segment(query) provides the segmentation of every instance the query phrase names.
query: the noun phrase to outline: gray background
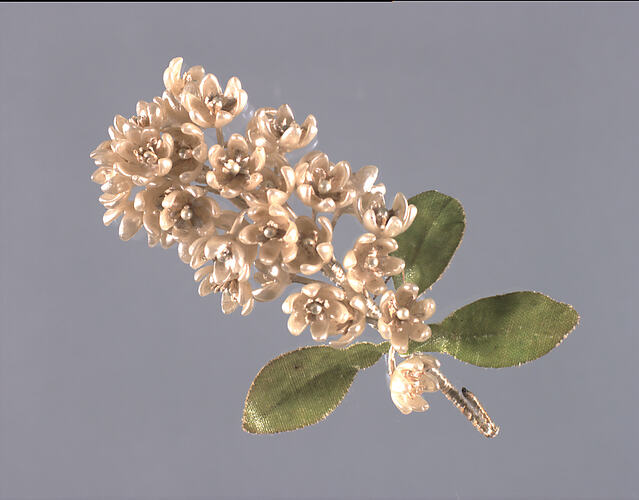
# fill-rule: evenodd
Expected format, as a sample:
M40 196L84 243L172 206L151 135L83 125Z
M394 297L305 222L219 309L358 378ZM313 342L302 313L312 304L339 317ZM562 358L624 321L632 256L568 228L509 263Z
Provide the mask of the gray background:
M1 234L0 253L0 499L125 498L637 498L637 335L634 314L638 301L636 195L639 124L639 4L466 4L407 5L0 5ZM582 316L581 325L560 347L539 361L519 368L487 371L441 356L446 373L456 383L471 386L503 429L498 439L484 440L441 395L432 395L430 412L402 417L389 400L382 363L359 375L344 403L323 423L294 433L257 437L243 433L239 421L247 388L260 367L277 354L313 341L288 335L279 303L262 305L248 318L222 316L217 297L198 298L190 269L179 262L174 250L148 249L142 241L124 243L102 225L98 186L91 183L89 153L104 137L114 113L132 114L136 100L161 93L163 68L177 54L225 79L237 73L256 107L288 102L300 117L313 112L319 120L320 147L335 160L348 159L355 169L370 162L380 166L389 192L415 193L434 188L461 199L469 216L465 239L447 274L433 289L439 318L474 299L506 291L533 289L574 304ZM351 243L354 234L342 231L341 250Z

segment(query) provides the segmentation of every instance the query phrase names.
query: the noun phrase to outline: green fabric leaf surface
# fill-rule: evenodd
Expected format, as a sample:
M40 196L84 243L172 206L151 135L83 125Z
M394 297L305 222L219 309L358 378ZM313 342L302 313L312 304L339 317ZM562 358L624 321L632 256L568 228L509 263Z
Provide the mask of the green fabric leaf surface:
M400 257L405 261L404 276L398 275L393 277L395 288L399 287L404 281L413 283L419 286L420 293L430 288L439 278L448 266L462 239L465 227L465 215L462 205L454 198L435 191L428 191L410 198L409 203L415 206L418 210L416 218L408 230L395 238L399 244L399 248L393 255Z
M465 306L454 312L440 323L431 325L432 337L424 343L411 343L410 352L440 352L447 353L462 361L479 366L496 368L520 365L541 357L557 346L576 326L579 320L579 315L572 306L558 302L543 294L529 291L523 291L483 298Z
M298 429L321 421L333 411L344 398L358 371L376 363L384 352L384 348L371 343L361 342L342 350L324 346L305 347L283 354L266 364L257 375L252 384L246 399L243 418L243 429L249 433L267 434Z

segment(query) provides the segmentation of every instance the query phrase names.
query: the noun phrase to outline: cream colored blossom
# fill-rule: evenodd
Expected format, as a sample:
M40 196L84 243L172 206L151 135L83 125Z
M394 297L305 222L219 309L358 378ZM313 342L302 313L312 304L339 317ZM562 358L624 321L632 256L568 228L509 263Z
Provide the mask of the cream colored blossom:
M334 212L338 209L342 209L352 204L355 198L355 189L349 184L350 174L350 167L347 162L341 161L336 164L331 163L327 155L318 151L314 151L304 156L296 166L295 171L297 186L297 193L302 202L318 212Z
M249 224L245 219L246 211L237 212L232 210L222 210L213 217L216 229L222 230L221 236L229 237L230 241L234 241L233 249L241 253L243 258L238 261L247 262L249 267L254 264L257 253L257 245L246 245L239 241L237 237L240 231ZM188 262L193 269L199 268L212 258L217 248L212 246L217 240L218 233L212 233L201 237L197 237L191 240L188 250L188 254L190 258Z
M103 192L99 200L106 210L103 216L103 222L107 227L114 222L117 218L122 217L119 227L119 235L122 240L126 241L133 237L143 225L143 213L137 210L134 203L130 198L132 191L133 185L130 179L120 174L112 168L104 167L99 167L91 178L96 182L101 182ZM164 243L167 247L172 244L172 240L168 240Z
M246 214L254 222L240 231L239 238L243 243L250 245L260 245L259 260L266 265L273 265L281 258L285 264L294 260L297 254L297 243L299 235L295 222L291 220L287 211L278 205L251 207Z
M162 97L155 97L151 102L139 101L136 105L136 114L127 119L121 115L115 115L113 124L109 129L109 134L112 140L121 139L125 138L127 130L132 127L136 127L142 129L148 128L155 129L164 129L168 127L180 127L182 124L190 121L188 114L178 101L169 93L165 93Z
M107 226L120 215L122 216L119 227L119 235L122 240L126 241L133 237L142 226L142 215L134 209L133 204L129 199L127 201L118 205L117 208L106 210L104 221ZM111 217L106 216L111 211ZM115 214L117 209L118 215Z
M195 232L191 232L191 233L181 238L177 243L177 250L178 256L182 262L186 264L190 264L192 257L190 251L191 247L195 241L196 241L201 237ZM215 233L212 231L213 235Z
M163 209L162 203L165 197L173 191L180 189L180 186L167 181L155 186L149 186L136 193L134 200L134 208L142 214L143 224L149 238L149 245L152 246L160 242L169 242L168 236L171 235L170 241L172 242L173 238L170 231L163 230L160 226L160 215Z
M199 281L206 277L210 279L200 282L200 295L204 295L223 287L232 279L247 280L250 276L250 268L255 259L255 249L243 244L232 235L227 234L221 235L215 234L210 236L200 238L192 244L194 257L199 251L203 254L205 265L199 268L195 275L195 280Z
M127 120L129 125L134 125L141 128L153 128L180 127L181 125L190 121L188 113L175 97L172 94L165 92L162 97L155 97L151 102L139 101L136 105L136 114ZM117 119L120 123L120 129L125 125L121 121L125 118L118 115Z
M120 215L124 209L125 204L129 201L129 197L133 186L127 178L118 179L118 174L116 173L108 181L102 184L105 192L99 197L99 201L107 210L104 215L103 221L107 226Z
M404 414L409 414L413 411L423 412L429 408L428 402L420 395L425 392L435 392L439 390L439 385L437 377L429 371L433 368L439 368L440 364L438 360L430 355L421 354L412 356L398 365L392 373L390 381L390 392L392 400L398 409Z
M236 235L239 231L249 223L245 220L246 210L239 211L229 210L223 210L215 216L215 220L216 228L226 231Z
M337 326L336 333L340 338L330 342L331 347L341 348L346 347L364 332L366 324L367 309L365 299L360 295L353 295L348 302L349 319L344 323Z
M113 208L113 205L124 199L128 198L134 186L130 178L121 174L112 164L118 159L111 147L111 141L107 140L102 142L90 155L98 168L92 173L91 180L100 185L104 194L100 197L100 201L106 208Z
M409 205L405 197L401 192L395 196L391 210L387 209L383 194L379 193L364 193L356 200L357 214L366 230L377 235L392 238L404 232L413 222L417 214L417 208L413 205Z
M301 125L296 122L292 111L288 105L284 104L277 109L273 108L261 108L257 110L247 126L247 135L251 143L257 146L263 146L269 154L278 151L283 153L292 151L306 146L313 140L317 133L316 118L309 114Z
M248 315L253 310L254 304L254 300L251 287L249 281L231 280L227 287L222 293L221 304L222 310L224 314L230 314L240 307L241 307L241 315Z
M263 178L261 183L255 190L245 193L244 197L249 205L254 206L284 205L288 200L295 189L295 174L293 169L286 163L283 164L269 165L270 156L267 160L267 166L260 171Z
M100 203L106 208L103 218L103 222L107 227L122 215L119 230L120 239L128 240L138 231L142 224L141 218L136 213L130 198L134 185L129 178L119 173L112 165L114 155L110 145L111 141L104 141L90 154L98 167L91 176L92 181L101 185L102 194L99 198Z
M182 104L179 97L174 96L171 92L165 91L161 97L156 97L152 100L155 104L159 105L162 110L168 125L179 126L184 123L191 123L188 111L186 109Z
M411 283L405 283L395 291L387 290L382 297L380 303L381 316L378 321L378 329L382 337L390 341L394 349L401 353L407 352L409 341L423 342L431 336L431 328L425 322L435 313L435 302L431 299L416 300L419 294L419 287Z
M112 141L125 139L127 131L131 128L138 128L142 129L146 127L141 127L136 124L137 119L134 116L128 119L123 116L118 114L113 118L113 124L109 126L108 131L109 136ZM164 125L164 122L161 123Z
M205 243L207 242L210 235L202 237L196 231L180 239L178 243L178 255L183 262L196 269L204 264L207 260L204 250ZM237 232L248 223L244 219L245 212L238 212L231 210L221 210L213 216L213 224L216 230L220 230L225 234L230 234L237 238ZM251 262L254 262L257 247L253 247L253 256Z
M147 232L148 246L153 247L159 244L165 249L170 247L177 241L173 237L171 233L164 232L161 236L158 237Z
M368 165L361 168L350 176L350 184L355 192L355 202L343 209L341 213L353 215L359 217L357 210L357 206L359 199L363 196L380 193L383 197L386 191L384 183L374 184L378 176L378 168L372 165Z
M129 199L133 185L130 180L120 174L112 168L104 167L99 167L93 174L92 179L96 182L101 183L101 187L103 192L99 199L100 203L106 208L103 218L104 225L108 226L120 217L122 217L119 227L119 235L122 240L126 241L135 235L142 225L142 216L135 209L132 201Z
M168 180L162 183L147 187L137 192L134 198L134 207L138 212L142 213L143 226L147 233L148 244L151 248L159 243L163 248L167 248L177 241L178 241L178 254L181 260L187 263L190 261L190 255L188 249L192 241L199 237L199 233L197 230L192 232L184 232L179 239L179 241L174 237L171 229L166 230L161 227L160 222L160 216L164 209L162 204L167 195L171 193L182 189L182 185Z
M371 233L366 233L358 238L353 249L348 252L344 259L344 267L346 271L346 278L350 286L359 293L365 290L376 295L383 293L386 289L384 278L398 274L405 268L403 259L388 255L397 250L398 246L395 240L385 237L378 237Z
M257 271L254 276L255 280L259 283L259 287L253 291L253 295L256 300L262 302L271 301L281 296L291 283L291 274L283 269L281 265L266 265L258 260L255 266Z
M114 119L114 123L109 129L110 140L104 141L90 154L98 167L91 179L101 184L104 193L100 198L101 203L107 208L104 218L105 224L109 224L122 215L123 219L120 224L120 237L126 240L132 237L140 228L144 221L145 210L130 200L135 186L161 187L160 192L173 182L193 180L202 169L206 154L206 147L201 130L192 124L185 124L180 127L167 127L168 119L160 104L139 101L136 110L137 114L129 120L118 114ZM168 247L173 243L173 238L150 229L153 224L149 223L153 210L146 212L148 237L151 247L161 241L163 246ZM141 199L142 195L138 193L135 198Z
M291 334L298 335L309 325L313 339L317 341L324 341L330 335L335 333L339 325L349 320L350 312L344 303L345 293L342 289L326 284L312 283L304 286L300 292L291 294L282 305L283 312L290 315L288 322L288 328Z
M229 279L223 287L216 287L211 284L212 279L210 273L208 276L204 276L200 285L200 295L205 296L212 292L221 292L221 307L224 314L230 314L235 311L240 306L242 316L250 314L254 306L254 299L252 295L252 289L248 280L233 279ZM205 283L206 288L201 285ZM209 289L210 287L210 291L203 291Z
M378 193L385 194L386 190L385 185L381 183L376 185L375 182L378 176L378 168L372 165L368 165L361 168L356 172L351 175L351 184L355 191L357 196L367 193Z
M168 132L173 136L175 148L175 153L172 158L173 166L170 173L172 177L177 178L183 183L189 183L198 180L203 173L204 163L207 157L207 146L204 139L204 135L201 129L195 125L190 123L185 123L178 127L168 129Z
M220 192L220 195L226 198L234 198L243 193L252 191L261 183L263 178L260 172L265 163L265 153L263 148L257 147L251 152L245 138L239 134L232 134L225 148L218 144L211 147L209 151L209 161L212 169L206 173L207 184Z
M219 128L229 124L244 108L247 102L247 94L242 88L240 80L236 77L230 78L224 91L222 89L216 77L211 74L207 74L198 82L190 82L185 85L182 95L182 103L188 112L191 119L194 123L202 127L210 127Z
M136 185L147 185L171 174L172 178L178 178L183 182L190 182L195 179L202 170L206 155L206 146L201 130L193 124L184 124L180 127L173 127L160 129L152 128L142 128L135 126L122 126L122 136L118 133L110 146L116 156L113 164L121 174L131 178Z
M179 99L186 84L191 83L198 85L205 75L205 69L201 66L195 66L188 69L183 75L181 71L182 70L183 58L177 57L170 61L169 65L165 71L164 70L163 78L166 89L174 96Z
M199 264L204 261L205 265L196 271L194 279L200 282L198 291L201 296L205 296L213 292L222 292L222 309L225 314L231 313L238 307L242 306L242 315L246 315L252 310L254 302L252 291L249 281L251 266L255 260L256 248L245 245L236 238L235 230L223 235L213 235L197 239L191 246L192 264Z
M203 236L211 233L215 230L214 217L220 210L213 198L209 197L204 189L192 185L186 188L172 191L163 197L162 204L163 208L159 216L159 226L164 231L170 231L172 236L177 240L193 237L195 235Z
M117 157L111 147L111 140L104 140L90 153L90 157L98 168L92 173L91 180L96 183L101 184L105 183L108 179L110 172L114 171L113 164L117 159Z
M140 185L148 184L151 179L166 176L172 168L172 158L174 151L174 141L172 135L159 129L149 128L129 127L124 130L124 137L113 141L112 148L119 158L114 164L120 173L132 179L135 184Z
M297 254L295 258L286 264L287 269L294 273L300 272L306 275L311 275L320 271L323 265L329 262L333 257L333 247L332 242L333 230L330 221L325 217L319 217L316 224L310 217L300 216L295 221L299 233Z
M166 124L167 120L162 106L155 102L139 101L136 106L136 115L133 116L128 120L140 128L161 128Z

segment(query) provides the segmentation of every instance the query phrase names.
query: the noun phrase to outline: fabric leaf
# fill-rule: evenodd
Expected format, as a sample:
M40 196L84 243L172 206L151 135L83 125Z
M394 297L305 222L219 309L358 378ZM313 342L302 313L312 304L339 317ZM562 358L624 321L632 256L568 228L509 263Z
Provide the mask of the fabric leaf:
M324 346L305 347L283 354L266 364L257 375L252 384L246 399L243 418L243 429L249 433L267 434L298 429L321 421L336 408L345 396L359 370L369 367L379 360L385 350L377 345L365 342L361 342L342 350Z
M427 191L411 198L408 202L417 208L417 215L414 221L407 231L395 237L400 247L393 255L400 257L405 261L404 276L400 275L393 277L395 288L399 287L404 281L413 283L419 286L420 293L430 288L439 278L448 266L462 239L465 227L465 215L462 205L454 198L435 191Z
M432 337L424 343L411 343L410 352L440 352L447 353L462 361L479 366L496 368L520 365L541 357L560 344L563 340L578 324L579 316L572 306L558 302L543 294L529 291L522 291L480 299L455 311L440 323L431 325Z

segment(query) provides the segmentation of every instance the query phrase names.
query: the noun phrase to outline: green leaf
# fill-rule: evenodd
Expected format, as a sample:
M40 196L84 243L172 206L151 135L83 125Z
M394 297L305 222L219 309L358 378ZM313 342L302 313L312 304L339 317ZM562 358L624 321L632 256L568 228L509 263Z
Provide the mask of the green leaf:
M252 384L246 399L243 418L243 429L248 432L262 434L294 430L319 422L331 413L341 402L351 385L357 372L376 363L385 351L384 346L364 342L360 342L342 350L324 346L305 347L283 354L266 364L257 375Z
M457 200L451 197L435 191L428 191L415 196L408 201L418 209L416 218L407 231L396 237L400 248L393 254L405 260L404 276L398 275L393 278L396 289L405 281L419 285L420 293L429 288L438 280L448 266L462 239L465 227L465 216L463 208Z
M580 317L571 305L558 302L540 293L525 291L484 298L458 309L440 323L431 325L433 335L426 342L410 344L410 352L440 352L447 353L462 361L479 366L496 368L519 365L541 357L560 344L563 340L576 326Z

